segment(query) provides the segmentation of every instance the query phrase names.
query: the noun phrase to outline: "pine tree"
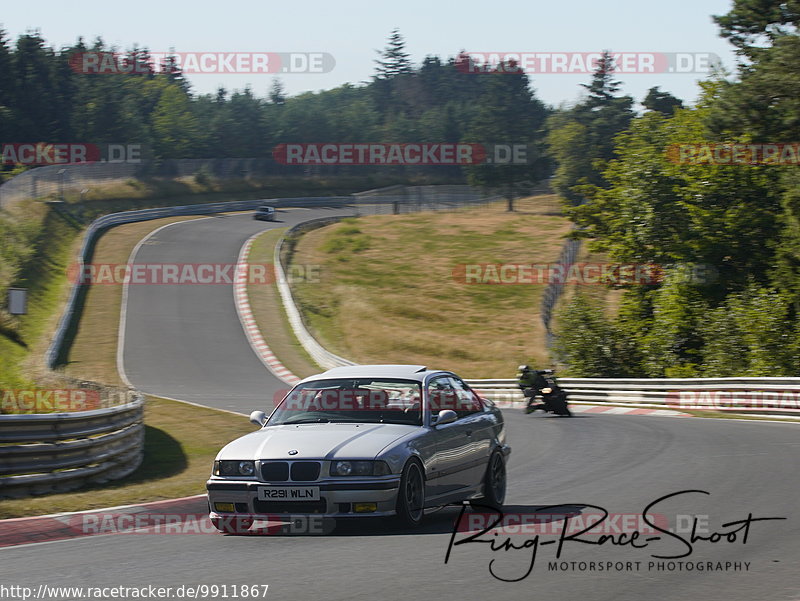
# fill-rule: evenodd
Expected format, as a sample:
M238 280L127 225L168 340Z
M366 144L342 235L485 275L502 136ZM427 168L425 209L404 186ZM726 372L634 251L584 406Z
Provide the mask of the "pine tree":
M659 112L667 116L671 116L677 108L682 108L683 104L681 100L669 93L660 91L659 87L653 87L649 89L647 96L642 100L642 104L647 110Z
M390 34L387 45L383 51L377 51L381 58L373 62L377 65L375 78L390 80L400 75L408 74L412 72L412 68L409 54L405 52L405 42L397 27Z
M171 48L169 53L162 62L161 67L161 72L170 83L177 85L185 92L188 93L191 87L189 83L185 78L178 59L174 52L174 49Z
M151 78L155 76L155 71L152 58L148 49L135 46L127 52L125 57L121 63L127 74L147 77Z
M43 140L47 141L52 140L56 129L52 111L54 91L51 76L51 67L53 60L53 50L45 45L45 41L36 31L19 36L16 46L13 74L17 84L12 105L19 118L18 134L22 140L38 141Z
M12 69L13 61L13 57L5 29L0 28L0 106L10 107L15 93L15 83L14 74Z
M285 90L283 84L279 78L274 78L271 85L269 93L269 98L271 103L277 105L281 105L285 104L286 98Z
M514 198L522 186L534 185L548 174L550 168L549 161L543 158L540 150L542 126L547 115L547 109L531 92L527 76L520 68L500 63L498 72L482 76L487 80L486 89L478 104L476 116L463 141L485 145L488 152L487 162L466 167L468 181L473 185L501 190L506 198L509 212L514 210ZM513 152L514 146L523 147L516 157L523 160L516 162L514 155L506 156L507 149Z
M550 153L557 163L553 184L555 191L571 205L581 204L585 196L578 186L587 184L602 187L605 183L602 175L603 165L615 156L614 137L628 127L633 116L633 99L628 96L616 96L622 83L614 79L614 64L612 55L606 50L598 62L590 84L580 84L589 91L587 98L576 106L553 115L548 122L548 144Z
M615 69L613 57L610 52L606 50L602 54L600 59L597 63L591 82L588 84L579 84L589 91L588 108L593 109L608 103L614 98L616 93L620 89L621 82L614 79L614 71Z
M16 135L16 120L14 111L12 107L16 93L15 88L15 82L13 68L13 55L8 43L5 30L0 29L0 141L6 141L14 139Z

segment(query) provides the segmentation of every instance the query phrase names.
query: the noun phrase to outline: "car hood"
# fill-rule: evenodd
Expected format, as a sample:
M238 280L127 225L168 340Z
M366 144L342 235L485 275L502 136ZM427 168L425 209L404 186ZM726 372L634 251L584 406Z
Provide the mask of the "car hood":
M216 459L258 460L263 459L372 459L384 448L404 437L420 431L421 427L401 424L338 424L310 424L269 426L235 440L224 447ZM290 456L289 451L298 451Z

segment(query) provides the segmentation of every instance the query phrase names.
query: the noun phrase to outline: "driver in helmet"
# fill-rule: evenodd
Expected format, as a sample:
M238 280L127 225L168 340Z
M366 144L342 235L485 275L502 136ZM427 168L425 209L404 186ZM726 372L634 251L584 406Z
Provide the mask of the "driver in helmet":
M536 396L541 393L546 393L551 391L547 388L547 382L538 370L531 369L529 365L519 365L517 377L519 386L522 390L524 395L528 400L525 412L530 413L538 409L545 410L545 403L535 403Z

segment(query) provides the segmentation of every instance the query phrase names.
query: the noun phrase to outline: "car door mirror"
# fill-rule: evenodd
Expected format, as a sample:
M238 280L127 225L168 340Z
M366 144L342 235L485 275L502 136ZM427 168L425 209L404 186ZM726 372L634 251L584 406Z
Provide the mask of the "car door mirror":
M435 422L431 425L438 426L453 422L457 420L457 415L455 411L448 409L443 409L436 415Z
M266 421L266 416L265 412L256 410L252 412L248 420L255 425L257 425L262 428Z

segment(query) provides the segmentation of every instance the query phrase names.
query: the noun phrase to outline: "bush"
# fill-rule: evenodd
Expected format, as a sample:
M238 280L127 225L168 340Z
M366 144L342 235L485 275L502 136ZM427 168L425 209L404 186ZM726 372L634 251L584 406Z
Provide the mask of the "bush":
M207 187L211 184L213 179L213 175L206 165L204 165L195 173L194 178L195 183L200 186Z
M721 306L710 313L702 328L702 334L705 341L703 375L718 377L735 376L767 377L772 376L795 376L800 375L796 320L792 316L789 303L785 297L773 290L751 284L744 292L730 295Z
M558 322L560 326L555 342L554 350L559 360L568 366L564 374L576 377L634 377L641 374L640 359L630 336L621 324L615 324L605 317L602 306L585 295L577 293L566 307L558 312Z

